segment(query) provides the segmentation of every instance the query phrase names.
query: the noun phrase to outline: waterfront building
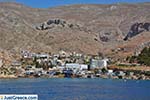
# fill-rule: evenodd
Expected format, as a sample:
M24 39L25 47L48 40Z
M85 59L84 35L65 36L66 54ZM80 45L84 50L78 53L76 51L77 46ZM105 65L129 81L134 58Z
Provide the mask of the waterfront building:
M67 63L65 67L67 69L75 70L79 70L80 68L80 64L76 63Z
M67 63L65 67L67 70L73 70L74 74L75 73L79 72L83 70L88 70L88 65L75 63Z
M83 70L88 70L88 65L84 64L80 64L80 69Z
M67 69L78 70L76 69L81 70L87 70L88 69L88 65L84 64L72 63L67 63L66 66Z

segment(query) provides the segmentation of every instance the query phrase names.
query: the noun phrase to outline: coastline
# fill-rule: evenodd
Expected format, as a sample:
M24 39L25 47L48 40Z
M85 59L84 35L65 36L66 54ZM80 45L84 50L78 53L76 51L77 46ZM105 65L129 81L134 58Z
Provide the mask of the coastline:
M0 79L40 79L38 78L45 79L66 79L64 78L73 79L106 79L121 80L145 80L149 81L150 79L149 77L147 78L146 79L144 75L138 76L141 78L137 78L137 76L136 75L132 76L125 76L120 78L120 76L116 76L106 75L95 76L85 77L79 77L75 76L71 77L67 77L53 76L54 77L46 76L42 76L38 77L32 76L23 76L21 77L13 75L9 75L3 76L5 75L2 76L1 74Z
M141 79L125 79L111 78L106 78L102 77L104 78L101 77L89 78L82 78L84 77L80 78L76 78L78 77L72 78L65 78L55 77L51 78L45 77L37 77L39 78L33 77L27 77L29 78L25 77L0 77L0 80L4 80L7 79L5 80L10 79L12 80L17 79L59 79L57 80L62 79L92 79L90 80L95 79L100 79L113 80L125 80L123 81L131 80L144 81L150 81L146 79L143 80Z
M11 75L0 75L0 79L17 79L18 77L19 76Z

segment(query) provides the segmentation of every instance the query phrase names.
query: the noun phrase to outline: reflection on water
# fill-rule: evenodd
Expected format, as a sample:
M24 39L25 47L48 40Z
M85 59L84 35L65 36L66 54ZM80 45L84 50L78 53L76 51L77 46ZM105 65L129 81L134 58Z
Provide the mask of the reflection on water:
M150 81L143 81L129 80L123 81L125 80L121 80L101 79L42 79L38 78L40 79L1 79L0 82L0 93L3 94L38 94L39 96L39 100L150 100Z

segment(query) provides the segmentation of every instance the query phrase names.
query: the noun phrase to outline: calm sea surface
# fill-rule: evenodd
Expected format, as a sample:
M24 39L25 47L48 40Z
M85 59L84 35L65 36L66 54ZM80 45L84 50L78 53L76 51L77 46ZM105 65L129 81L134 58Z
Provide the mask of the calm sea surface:
M0 79L0 94L38 94L39 96L39 100L150 100L150 81L144 81L128 80L126 81L122 80L102 79L43 79L40 78L36 79Z

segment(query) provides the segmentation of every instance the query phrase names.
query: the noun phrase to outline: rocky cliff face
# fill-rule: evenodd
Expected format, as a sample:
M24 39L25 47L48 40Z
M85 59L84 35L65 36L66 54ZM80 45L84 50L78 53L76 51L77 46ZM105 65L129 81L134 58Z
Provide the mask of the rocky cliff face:
M130 29L128 34L127 35L124 39L125 40L129 39L127 38L132 38L132 37L137 35L145 31L150 31L150 23L146 22L148 23L136 23L132 25Z
M74 23L70 23L62 19L51 19L46 22L40 24L36 26L35 26L37 30L46 30L56 28L58 27L63 28L68 28L75 29L75 28L79 30L80 29L80 25Z
M46 9L35 9L18 4L12 3L0 3L0 47L5 50L11 51L14 50L19 52L21 50L29 50L37 52L56 52L62 49L68 51L73 51L80 52L88 54L97 54L98 52L102 52L111 55L114 53L111 51L121 47L130 50L127 52L134 52L127 48L131 47L131 45L135 47L143 42L147 42L150 35L143 31L149 31L150 13L149 8L150 10L150 3L132 4L124 4L102 5L76 5L59 7ZM131 37L131 41L124 41L124 37L126 40ZM140 33L143 35L136 35Z

